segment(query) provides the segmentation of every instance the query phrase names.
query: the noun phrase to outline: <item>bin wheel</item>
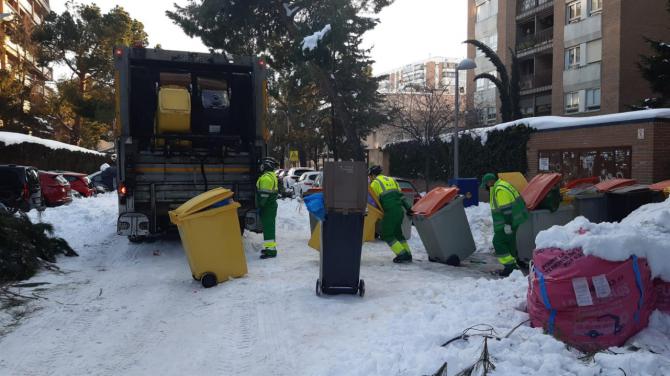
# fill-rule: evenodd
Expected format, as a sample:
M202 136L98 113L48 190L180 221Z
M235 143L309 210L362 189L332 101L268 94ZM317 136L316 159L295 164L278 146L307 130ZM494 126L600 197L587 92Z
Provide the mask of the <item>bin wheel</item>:
M146 239L146 237L142 236L134 236L130 235L132 236L128 236L128 240L132 243L136 244L143 243Z
M428 258L429 262L439 262L439 259L432 257L429 256Z
M361 279L359 282L358 291L359 296L362 297L365 295L365 284L364 280Z
M317 297L318 296L322 296L321 283L319 279L317 279L316 284L316 289L315 289Z
M202 276L201 281L203 287L208 288L214 287L217 283L217 279L215 274L211 273L206 273Z
M456 255L452 255L446 260L446 264L450 266L456 266L454 267L460 266L460 258Z
M197 281L198 281L198 280L194 274L192 274L192 278Z

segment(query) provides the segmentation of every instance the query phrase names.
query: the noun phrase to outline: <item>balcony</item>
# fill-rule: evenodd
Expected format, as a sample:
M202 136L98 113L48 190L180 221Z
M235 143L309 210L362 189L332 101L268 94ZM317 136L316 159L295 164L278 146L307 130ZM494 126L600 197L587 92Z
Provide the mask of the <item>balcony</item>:
M517 0L517 19L527 17L538 12L543 11L547 9L553 8L554 0Z
M516 48L519 57L526 56L536 52L542 51L553 47L553 28L549 28L533 34L518 36Z
M522 94L526 94L537 93L547 91L552 89L552 79L551 75L537 75L532 74L521 76L519 83Z

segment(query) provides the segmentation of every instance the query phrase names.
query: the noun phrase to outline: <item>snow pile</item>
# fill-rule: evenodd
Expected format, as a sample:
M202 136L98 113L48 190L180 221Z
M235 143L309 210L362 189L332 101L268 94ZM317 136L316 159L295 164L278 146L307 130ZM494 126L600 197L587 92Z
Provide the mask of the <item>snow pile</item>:
M609 223L593 224L583 217L579 217L564 226L555 226L538 234L536 241L536 248L554 248L568 249L581 248L586 255L592 255L610 261L625 261L633 255L647 259L650 265L653 277L659 277L670 282L670 217L670 198L664 202L643 206L619 223Z
M36 137L19 133L9 132L0 132L0 141L6 145L25 143L30 143L39 144L55 150L63 149L77 152L95 154L103 157L105 154L92 150L73 145L68 144L52 140L49 140Z
M327 24L322 30L315 33L309 36L305 37L302 43L302 49L311 51L317 48L318 42L324 38L331 30L331 25Z
M493 231L492 218L489 204L487 203L480 202L478 206L472 206L465 209L472 234L476 245L476 253L492 253L492 243Z

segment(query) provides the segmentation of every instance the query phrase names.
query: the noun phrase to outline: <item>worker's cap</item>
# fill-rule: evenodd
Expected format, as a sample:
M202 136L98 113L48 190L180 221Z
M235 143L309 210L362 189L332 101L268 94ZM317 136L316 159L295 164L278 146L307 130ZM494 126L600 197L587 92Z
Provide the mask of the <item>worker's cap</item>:
M492 173L488 173L483 176L481 186L482 189L486 189L487 187L488 182L497 180L496 175Z

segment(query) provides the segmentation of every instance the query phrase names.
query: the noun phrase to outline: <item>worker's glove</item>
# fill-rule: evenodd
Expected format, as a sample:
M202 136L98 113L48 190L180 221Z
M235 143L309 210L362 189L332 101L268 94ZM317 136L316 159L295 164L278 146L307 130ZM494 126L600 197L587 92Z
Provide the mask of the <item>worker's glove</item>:
M511 226L506 224L504 227L504 233L508 235L511 235L512 233L512 228Z

